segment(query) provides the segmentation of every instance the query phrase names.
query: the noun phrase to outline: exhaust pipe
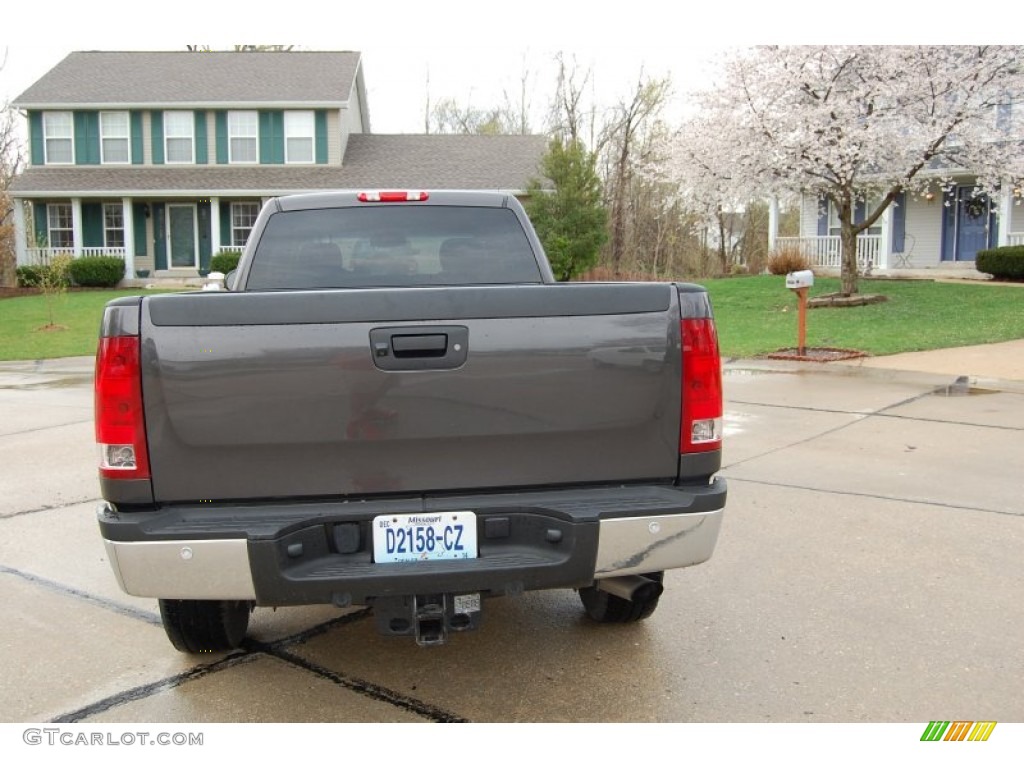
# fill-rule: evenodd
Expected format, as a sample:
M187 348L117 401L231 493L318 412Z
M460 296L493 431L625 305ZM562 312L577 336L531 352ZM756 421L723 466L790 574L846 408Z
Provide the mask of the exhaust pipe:
M663 584L639 575L613 577L599 580L595 583L597 588L612 595L631 602L639 601L646 602L658 598L664 591Z

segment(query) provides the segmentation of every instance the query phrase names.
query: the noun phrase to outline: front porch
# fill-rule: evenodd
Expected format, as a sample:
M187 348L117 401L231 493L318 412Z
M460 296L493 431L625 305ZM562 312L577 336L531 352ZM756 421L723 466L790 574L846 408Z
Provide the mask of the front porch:
M889 274L895 271L973 268L976 252L988 248L1024 244L1024 207L1018 205L1009 184L997 195L991 198L976 191L973 177L959 177L955 182L941 189L937 186L920 194L901 194L857 240L858 271ZM769 201L769 250L792 249L802 254L814 268L840 270L842 261L842 246L839 230L840 225L835 206L826 199L804 194L800 202L799 235L779 237L779 217L777 203ZM864 221L866 204L862 200L855 211L855 221Z
M172 198L166 197L122 198L118 200L81 198L36 200L17 200L14 209L17 266L47 265L57 256L83 257L108 256L124 260L124 280L185 280L199 278L209 271L212 257L224 252L241 251L263 203L261 199L238 200Z

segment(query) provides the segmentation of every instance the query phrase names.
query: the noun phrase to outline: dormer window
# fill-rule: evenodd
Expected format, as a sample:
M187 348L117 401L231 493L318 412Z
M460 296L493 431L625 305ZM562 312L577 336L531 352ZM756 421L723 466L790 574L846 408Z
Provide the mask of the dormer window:
M100 112L100 133L101 163L106 164L128 164L130 160L129 112Z
M313 111L286 111L284 115L285 141L285 163L314 163L315 122Z
M72 112L43 112L43 127L46 164L72 164L74 160L74 140L73 117Z
M258 145L258 113L254 111L230 111L227 118L229 139L229 163L255 163L259 162Z
M189 111L165 111L164 116L165 153L166 163L171 164L176 163L183 164L195 162L194 145L194 122L193 113Z

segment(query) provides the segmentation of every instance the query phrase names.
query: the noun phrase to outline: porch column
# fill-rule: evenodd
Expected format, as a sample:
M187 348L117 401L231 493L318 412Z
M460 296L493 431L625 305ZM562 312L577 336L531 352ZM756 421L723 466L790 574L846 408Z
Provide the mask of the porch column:
M779 221L779 209L777 197L771 196L768 202L768 249L769 253L775 252L778 235Z
M880 269L888 269L892 247L892 203L885 208L880 218L881 226L881 231L880 242L878 251L877 262L874 267Z
M1012 195L1012 185L1007 179L1002 185L1000 191L1000 200L998 214L998 222L997 247L1003 247L1009 245L1009 238L1012 221L1013 200Z
M81 198L72 198L73 230L73 237L74 257L77 258L82 255L83 241L82 214Z
M135 243L134 232L134 224L132 206L132 199L125 196L122 200L123 234L125 246L124 263L125 274L124 275L126 279L131 279L135 277L134 262L134 247Z
M222 244L220 240L221 236L220 231L221 231L220 214L219 197L210 197L210 206L211 216L210 220L211 226L211 257L217 255Z
M15 264L18 266L27 264L27 238L24 206L25 204L22 199L14 199L15 256L16 254Z

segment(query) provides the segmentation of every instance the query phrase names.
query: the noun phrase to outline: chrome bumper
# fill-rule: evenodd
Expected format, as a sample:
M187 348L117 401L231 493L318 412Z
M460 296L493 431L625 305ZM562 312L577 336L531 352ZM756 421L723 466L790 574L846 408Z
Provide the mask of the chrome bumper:
M634 574L654 572L696 565L709 559L714 552L723 515L723 509L700 513L601 520L595 574L597 579Z
M166 540L139 542L112 541L103 539L117 582L126 593L134 596L169 599L211 599L256 600L256 592L250 564L248 541L242 538ZM594 578L598 579L668 570L700 564L713 555L724 511L720 509L708 512L609 519L600 521ZM98 514L102 515L107 505L99 505Z
M256 596L250 568L247 542L243 539L192 540L145 542L117 542L103 539L115 575L120 586L126 593L134 596L167 599L254 600Z

